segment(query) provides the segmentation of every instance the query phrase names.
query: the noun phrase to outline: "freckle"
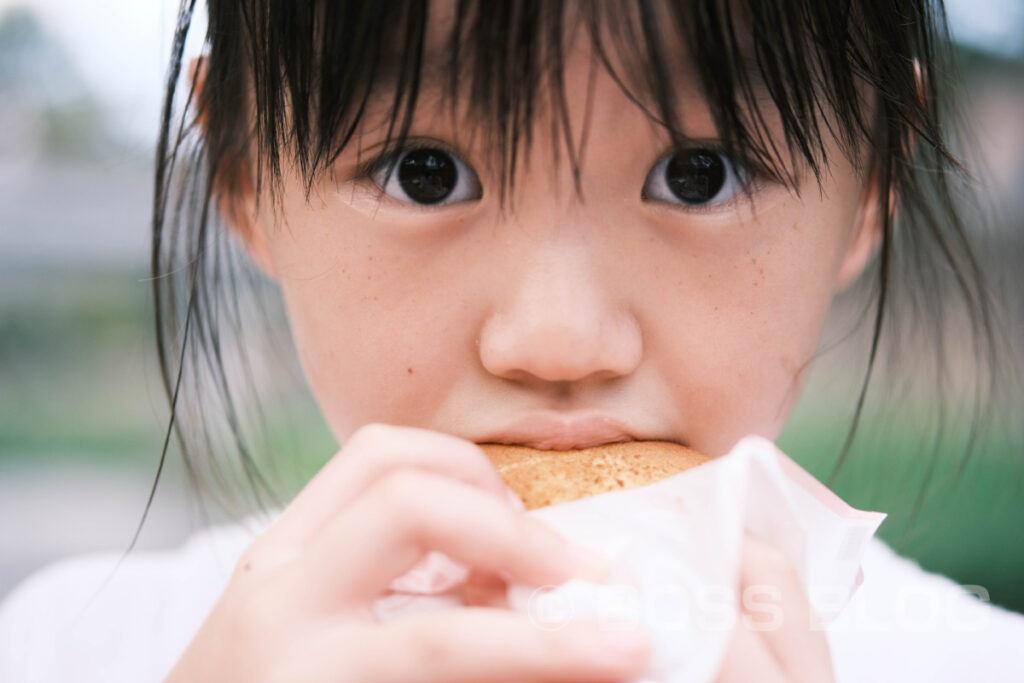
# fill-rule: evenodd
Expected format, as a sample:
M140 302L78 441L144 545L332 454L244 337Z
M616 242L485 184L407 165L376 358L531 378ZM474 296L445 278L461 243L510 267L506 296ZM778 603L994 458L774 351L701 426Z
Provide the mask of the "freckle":
M760 275L763 277L765 274L764 268L760 266L759 271Z
M752 266L757 264L757 259L755 258L757 257L751 259Z
M414 371L412 367L408 367L407 370L407 374L411 375L414 374Z
M714 306L714 311L719 311L719 306L715 305L717 306Z

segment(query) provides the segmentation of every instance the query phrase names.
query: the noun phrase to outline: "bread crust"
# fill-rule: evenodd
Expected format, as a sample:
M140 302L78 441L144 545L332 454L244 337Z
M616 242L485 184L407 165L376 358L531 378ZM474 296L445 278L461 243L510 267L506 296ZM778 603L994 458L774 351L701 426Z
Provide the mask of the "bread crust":
M591 448L565 451L552 451L497 444L480 444L508 486L521 498L527 509L534 509L611 491L643 486L679 473L710 460L707 455L675 443L659 441L640 441L609 444Z

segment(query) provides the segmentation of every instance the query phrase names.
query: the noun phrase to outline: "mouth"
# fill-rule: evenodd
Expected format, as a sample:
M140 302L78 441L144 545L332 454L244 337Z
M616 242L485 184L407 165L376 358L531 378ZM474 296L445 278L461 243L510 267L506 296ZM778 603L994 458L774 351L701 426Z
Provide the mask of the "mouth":
M511 422L500 429L488 433L477 441L481 443L492 443L525 446L541 450L570 450L588 448L606 444L638 440L637 436L619 421L610 416L597 413L582 413L564 414L543 412L530 414Z

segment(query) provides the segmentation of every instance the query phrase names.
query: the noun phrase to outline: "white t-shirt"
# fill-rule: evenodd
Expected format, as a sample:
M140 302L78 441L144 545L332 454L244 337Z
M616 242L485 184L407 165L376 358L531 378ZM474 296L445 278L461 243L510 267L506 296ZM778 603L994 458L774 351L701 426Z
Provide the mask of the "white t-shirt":
M28 579L0 607L0 681L14 683L87 681L120 682L159 681L169 672L226 586L237 557L253 540L253 533L240 527L226 525L194 535L180 550L133 554L110 576L119 557L111 555L76 558L53 565ZM983 603L946 578L925 572L875 539L863 561L864 583L840 617L829 626L827 632L838 682L899 682L1024 681L1024 616Z

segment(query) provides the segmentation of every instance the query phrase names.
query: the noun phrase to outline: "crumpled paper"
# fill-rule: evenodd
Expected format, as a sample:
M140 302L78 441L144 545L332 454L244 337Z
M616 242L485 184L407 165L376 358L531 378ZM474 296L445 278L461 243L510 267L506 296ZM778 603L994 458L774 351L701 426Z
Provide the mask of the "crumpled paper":
M509 586L509 607L529 615L541 628L558 629L575 620L597 621L609 630L644 628L653 645L651 664L641 682L698 683L712 680L719 669L739 613L740 599L768 628L773 617L771 588L751 587L744 596L739 593L740 556L745 533L755 535L783 553L800 575L816 614L826 623L837 616L860 583L860 558L885 515L853 509L762 437L745 437L728 454L676 476L644 487L608 493L529 512L577 543L595 549L608 558L610 570L601 583L573 580L559 586ZM434 552L391 585L392 593L375 604L376 615L383 621L460 604L455 588L466 579L466 569Z

